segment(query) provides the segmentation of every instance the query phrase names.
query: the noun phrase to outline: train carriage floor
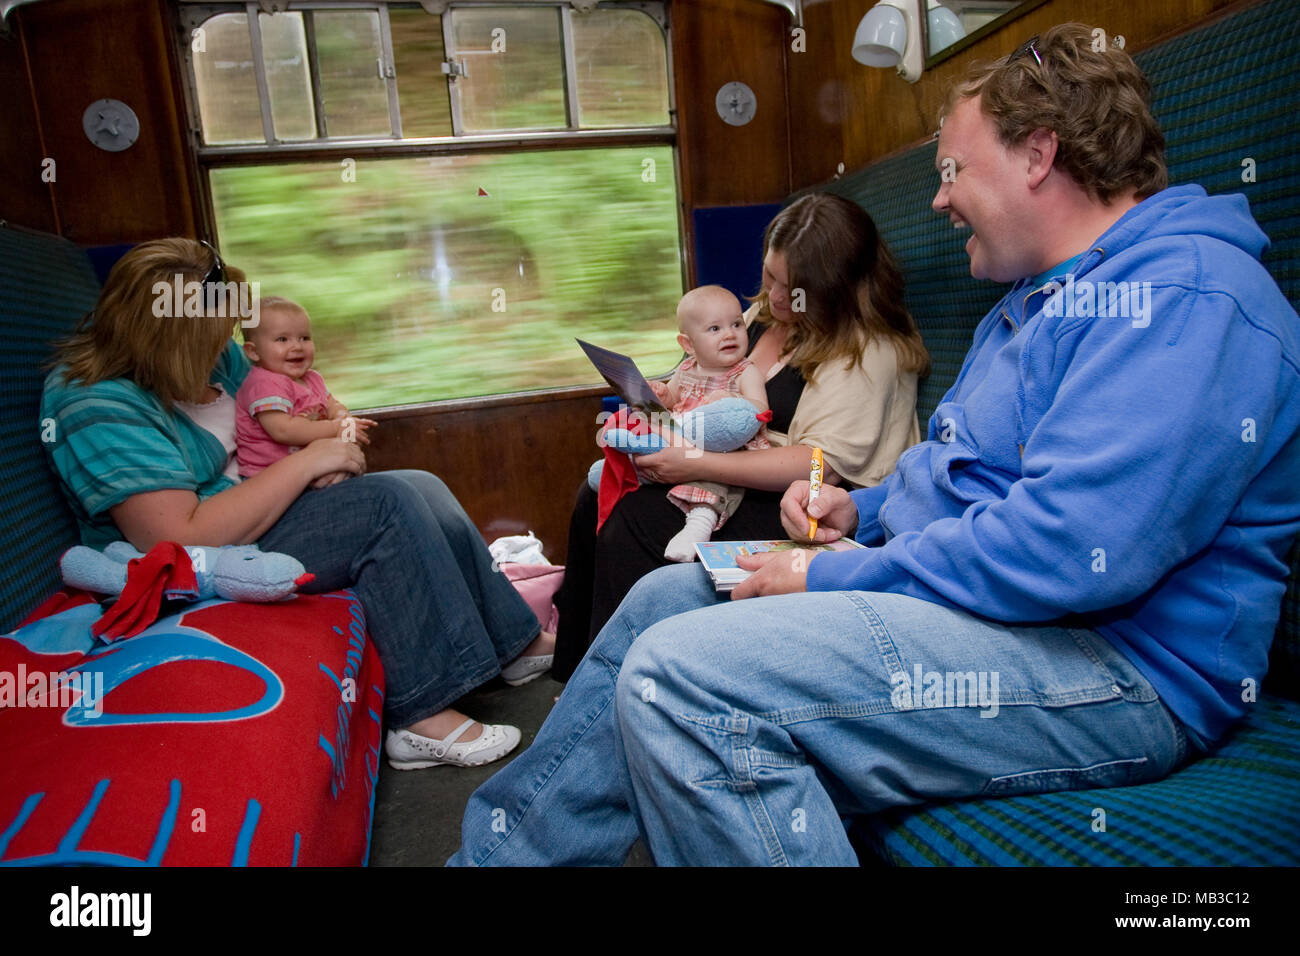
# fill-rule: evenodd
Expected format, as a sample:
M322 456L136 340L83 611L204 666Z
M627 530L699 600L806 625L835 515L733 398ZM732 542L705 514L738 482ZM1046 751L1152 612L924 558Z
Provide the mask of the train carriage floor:
M457 709L488 723L511 723L520 728L523 740L511 757L483 767L467 768L442 767L411 771L396 771L382 760L378 782L370 858L371 866L441 866L459 848L462 814L472 792L531 744L564 685L545 676L521 687L509 687L498 677L456 703ZM654 865L639 840L634 846L625 865L638 866Z

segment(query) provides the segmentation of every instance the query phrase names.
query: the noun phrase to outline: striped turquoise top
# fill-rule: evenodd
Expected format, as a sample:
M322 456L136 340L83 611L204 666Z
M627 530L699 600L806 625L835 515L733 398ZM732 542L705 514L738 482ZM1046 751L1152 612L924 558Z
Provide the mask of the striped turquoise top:
M123 377L86 386L78 382L64 383L61 367L54 369L45 380L40 411L40 428L47 456L76 517L83 543L97 549L123 537L108 513L111 508L135 494L167 489L191 490L202 500L235 484L223 474L227 456L218 439L180 412L168 412L156 397ZM231 340L219 359L210 380L234 396L251 366L241 349Z

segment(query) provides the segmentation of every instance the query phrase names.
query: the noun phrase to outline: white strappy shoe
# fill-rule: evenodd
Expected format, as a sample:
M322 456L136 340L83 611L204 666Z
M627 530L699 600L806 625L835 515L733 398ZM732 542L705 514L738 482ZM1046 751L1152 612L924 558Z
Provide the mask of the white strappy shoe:
M514 686L520 686L528 683L538 678L551 669L553 662L554 654L523 656L517 658L501 670L501 675L507 684Z
M472 718L467 720L446 737L439 740L415 734L407 730L388 731L385 748L390 766L399 770L412 770L444 765L465 767L480 766L497 760L511 752L520 743L521 731L512 725L484 724L480 737L465 743L456 742L475 722Z

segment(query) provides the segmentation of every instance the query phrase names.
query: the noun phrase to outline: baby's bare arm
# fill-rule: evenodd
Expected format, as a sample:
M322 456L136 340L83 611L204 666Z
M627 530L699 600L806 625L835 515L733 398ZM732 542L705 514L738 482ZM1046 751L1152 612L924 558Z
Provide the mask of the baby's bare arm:
M256 415L258 422L270 437L279 444L291 446L304 446L317 439L324 438L339 438L342 425L339 420L323 420L313 421L281 411L265 411Z
M662 405L669 409L675 407L680 400L680 368L670 378L667 383L651 382L651 386Z
M738 388L741 396L757 406L761 413L769 408L763 375L756 366L750 365L741 375L738 382Z

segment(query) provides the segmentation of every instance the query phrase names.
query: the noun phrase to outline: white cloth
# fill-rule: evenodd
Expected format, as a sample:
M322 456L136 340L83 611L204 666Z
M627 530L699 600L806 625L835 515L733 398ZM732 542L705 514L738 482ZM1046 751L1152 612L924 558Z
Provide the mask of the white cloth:
M538 565L551 565L542 552L542 542L530 531L525 535L507 536L496 539L487 547L496 564L512 563Z

